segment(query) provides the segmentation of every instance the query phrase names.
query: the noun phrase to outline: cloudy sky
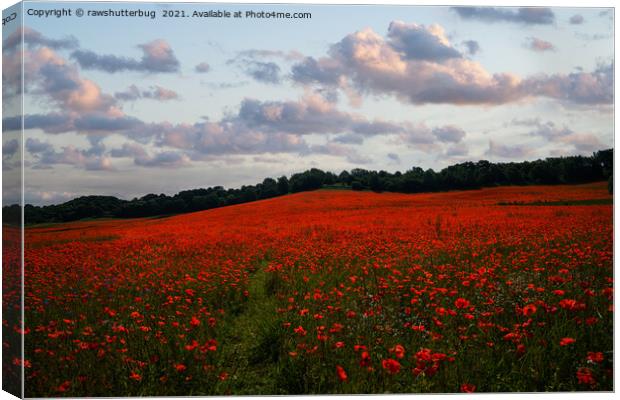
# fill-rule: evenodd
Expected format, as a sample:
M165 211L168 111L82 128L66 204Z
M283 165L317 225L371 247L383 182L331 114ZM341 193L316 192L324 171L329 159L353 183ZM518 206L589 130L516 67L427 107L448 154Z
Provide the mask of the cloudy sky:
M438 170L453 163L483 159L498 162L529 160L560 155L587 154L613 146L613 11L599 8L483 8L379 6L243 6L173 5L174 10L259 10L312 13L312 18L291 20L162 18L163 5L90 4L84 9L131 9L157 12L157 18L24 18L26 202L37 204L57 203L84 194L103 194L129 198L153 192L172 194L184 189L212 186L236 187L315 167L336 172L358 168L403 171L416 166ZM3 94L6 104L19 101L15 93L19 77L19 39L8 30L3 31ZM18 151L5 134L3 164L9 169ZM3 131L14 129L19 121L4 112Z

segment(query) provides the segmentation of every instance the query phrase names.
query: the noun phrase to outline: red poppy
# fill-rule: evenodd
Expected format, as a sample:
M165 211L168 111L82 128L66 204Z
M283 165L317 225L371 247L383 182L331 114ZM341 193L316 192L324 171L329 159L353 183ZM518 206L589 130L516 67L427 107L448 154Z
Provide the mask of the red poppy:
M386 370L391 374L396 374L400 371L401 365L397 360L393 359L386 359L382 360L382 367Z
M16 363L26 368L26 384L41 395L64 395L55 389L71 376L66 394L92 391L86 383L114 381L114 372L126 368L114 392L148 381L150 388L163 394L187 386L185 379L199 368L201 381L216 381L235 366L218 355L218 346L235 348L235 343L218 343L209 338L231 338L229 323L249 304L245 293L255 286L254 268L274 279L273 308L262 310L280 323L286 362L327 364L315 378L339 382L338 364L356 388L368 381L368 391L403 390L416 384L411 371L440 391L460 390L459 380L442 381L436 376L468 368L462 363L479 354L483 363L496 353L516 360L563 344L563 364L575 366L571 376L558 377L565 390L610 389L611 354L602 353L610 333L613 275L612 206L574 207L565 214L560 207L499 207L498 201L551 201L559 199L584 199L609 195L597 185L538 187L527 190L505 187L458 193L403 195L341 191L300 193L268 201L163 219L74 222L69 229L27 227L25 256L29 328L7 327L27 336L32 364L15 358ZM581 347L582 336L572 332L572 338L550 336L553 330L567 321L588 334L596 347ZM528 390L534 383L509 377L505 383L519 390ZM91 356L109 368L90 369L79 360ZM39 367L57 361L63 371L41 371ZM441 238L436 237L428 221L440 221ZM398 380L383 388L381 378L393 373ZM597 272L580 280L584 266ZM229 384L213 386L217 393L228 390ZM68 285L79 277L79 292ZM181 374L174 369L181 363L188 367ZM463 388L474 387L463 374ZM483 374L475 383L493 378Z
M476 388L476 386L472 384L468 383L465 383L460 386L460 391L464 393L471 393L475 392Z
M360 366L362 367L366 367L370 366L371 362L371 359L369 354L367 351L363 351L361 354Z
M454 303L456 308L461 309L462 309L466 308L470 306L470 302L467 300L463 298L457 298Z
M402 345L398 344L391 349L390 350L391 354L392 352L396 358L400 359L404 358L405 354L405 349Z
M339 365L337 365L336 368L337 375L339 380L342 382L346 381L347 379L347 375L345 370Z
M432 359L432 353L431 349L423 348L415 354L416 359L419 361L431 361Z
M524 316L529 316L537 312L537 308L535 305L531 304L524 306L522 312Z
M590 362L595 363L599 363L603 362L604 358L604 356L602 352L588 352L587 355L587 360Z
M192 327L196 327L200 325L201 321L197 318L198 317L192 316L190 323L190 324Z
M71 382L70 381L66 381L57 387L57 391L60 392L65 392L70 388L71 384Z
M574 310L577 306L577 301L573 299L562 299L559 303L560 307L561 307L568 310Z
M583 384L589 385L591 386L596 384L596 379L594 378L592 370L588 368L579 368L576 374L578 381L578 383Z
M577 341L573 338L567 337L560 339L560 346L566 346L576 342Z

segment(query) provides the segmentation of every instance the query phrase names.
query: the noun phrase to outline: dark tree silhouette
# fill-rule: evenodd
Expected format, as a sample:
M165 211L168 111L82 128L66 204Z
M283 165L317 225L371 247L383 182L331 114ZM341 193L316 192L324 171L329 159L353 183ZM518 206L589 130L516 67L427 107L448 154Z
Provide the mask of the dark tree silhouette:
M238 189L225 189L220 186L182 191L173 196L150 194L127 201L110 196L83 196L58 205L41 206L25 205L24 212L26 223L62 222L90 218L114 217L119 218L129 218L176 214L210 209L223 206L232 205L294 193L318 189L326 185L361 190L383 191L409 193L472 189L505 185L572 184L600 181L607 181L609 192L613 193L613 148L596 152L591 156L575 156L550 158L530 162L492 163L488 161L466 162L449 166L438 172L415 167L403 172L370 171L358 168L336 174L315 168L288 177L282 176L276 180L272 178L265 178L261 184L243 186ZM6 223L18 223L21 219L21 209L18 205L3 206L3 218Z

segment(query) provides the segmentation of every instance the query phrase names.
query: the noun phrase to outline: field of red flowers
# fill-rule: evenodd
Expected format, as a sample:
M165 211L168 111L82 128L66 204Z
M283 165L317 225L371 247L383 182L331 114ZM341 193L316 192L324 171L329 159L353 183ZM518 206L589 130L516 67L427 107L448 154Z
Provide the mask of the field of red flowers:
M25 360L14 360L26 366L26 397L250 394L564 391L613 389L613 314L612 205L578 200L611 199L604 184L573 186L510 187L418 195L321 190L173 217L156 219L87 221L26 228ZM545 201L564 201L566 205L526 205Z

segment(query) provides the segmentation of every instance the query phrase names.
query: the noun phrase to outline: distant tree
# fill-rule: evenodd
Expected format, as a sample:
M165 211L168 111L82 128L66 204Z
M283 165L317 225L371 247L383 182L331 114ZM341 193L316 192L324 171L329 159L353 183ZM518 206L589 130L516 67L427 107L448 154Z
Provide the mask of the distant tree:
M183 213L187 211L187 206L185 202L182 198L167 198L162 201L162 205L161 210L162 214L170 214Z
M258 198L255 187L253 186L242 186L241 191L241 196L242 202L247 202L254 201Z
M268 177L258 184L244 186L238 189L225 189L221 186L184 190L173 196L162 194L149 194L129 201L110 196L83 196L61 204L38 207L27 204L24 208L25 223L61 222L89 218L112 217L142 217L166 214L175 214L249 202L294 192L313 190L332 184L350 185L353 190L370 189L377 192L385 191L409 193L461 189L472 189L500 185L553 184L562 183L581 183L607 180L609 192L613 193L613 148L596 152L589 156L554 157L542 160L505 163L492 163L485 160L455 164L436 172L431 169L425 171L418 167L414 167L404 173L397 171L392 174L386 171L372 171L356 168L349 172L345 170L338 175L315 168L294 174L289 178L282 176L276 180ZM6 223L19 223L21 219L21 208L17 205L3 206L3 217Z
M352 169L350 173L351 178L352 182L353 180L357 180L361 182L367 182L369 173L370 172L364 169L356 168Z
M369 187L372 191L377 192L381 192L384 190L385 186L385 182L383 178L378 174L374 172L370 174Z
M278 189L279 194L284 195L289 193L289 181L287 177L286 176L282 176L278 179L277 183Z
M598 151L593 154L594 162L601 167L603 176L607 177L613 174L613 149L604 150Z
M433 191L437 190L437 174L431 169L427 169L424 173L422 182L425 189L429 191Z
M215 193L211 193L205 196L196 196L192 198L191 203L191 208L196 211L205 210L215 208L221 205L220 199Z
M559 180L558 174L550 164L550 163L545 164L544 162L540 161L535 161L529 175L530 180L534 183L541 184L550 184L557 183Z
M341 183L348 185L350 185L352 181L352 178L348 171L344 170L339 174L338 179L338 181Z
M361 191L365 189L364 185L359 181L355 180L351 182L351 189L355 191Z
M279 189L278 183L274 179L270 178L265 178L262 183L262 185L259 194L259 198L264 199L275 197L280 194Z
M512 163L509 163L505 168L505 174L507 181L513 184L519 185L524 183L524 177L521 169L517 166Z
M321 170L314 168L306 172L298 173L291 176L289 183L290 183L290 190L294 193L303 191L319 189L323 184L325 177L325 173Z
M326 185L332 185L338 182L338 176L331 172L326 172L323 178L323 184Z
M2 211L3 223L11 225L21 225L21 207L17 204L13 205L5 206ZM39 207L34 207L31 205L25 205L25 214L30 216L35 222L44 222L44 216L38 212Z
M424 173L421 168L414 167L410 170L405 172L402 176L400 180L401 184L400 191L407 193L417 193L422 191L423 187L423 179Z

